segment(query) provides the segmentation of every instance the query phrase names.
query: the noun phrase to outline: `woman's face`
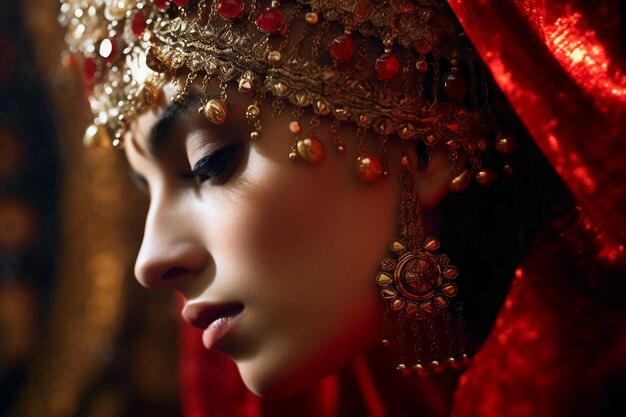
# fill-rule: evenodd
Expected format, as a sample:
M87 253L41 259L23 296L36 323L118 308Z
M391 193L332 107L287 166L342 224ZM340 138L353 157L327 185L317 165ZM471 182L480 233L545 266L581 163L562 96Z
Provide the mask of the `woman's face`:
M326 155L318 165L311 165L302 160L290 161L288 155L293 136L288 129L291 111L287 106L281 116L271 116L271 103L265 103L261 110L263 126L261 137L253 143L249 138L251 128L244 116L250 98L231 91L230 117L223 125L214 125L196 112L198 105L166 110L166 104L137 118L124 147L129 162L149 190L150 204L142 246L134 269L138 280L145 286L178 289L186 299L182 317L203 330L204 346L224 352L236 362L246 386L261 396L280 396L297 391L348 363L350 359L374 345L380 338L383 306L374 281L380 260L386 255L388 244L395 234L399 189L397 168L388 178L367 184L355 176L356 140L348 136L354 129L345 130L346 153L338 154L331 145L328 126L323 123L312 133L324 143ZM401 150L389 147L389 160L397 167ZM162 103L170 103L171 90L166 88ZM305 114L301 121L305 132L310 118ZM365 147L377 152L377 143L370 141ZM195 180L188 173L196 166Z

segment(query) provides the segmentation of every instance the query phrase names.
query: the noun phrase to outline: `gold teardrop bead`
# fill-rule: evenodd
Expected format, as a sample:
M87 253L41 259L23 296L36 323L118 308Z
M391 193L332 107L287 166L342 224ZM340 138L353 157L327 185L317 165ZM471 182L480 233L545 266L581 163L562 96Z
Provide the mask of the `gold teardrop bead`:
M443 297L439 296L438 296L434 298L435 304L440 308L446 307L448 303L447 299Z
M438 249L440 246L439 242L436 238L432 237L428 237L430 238L427 238L424 248L430 251L432 251Z
M206 118L215 124L223 124L226 120L228 115L228 111L226 105L224 101L220 99L210 99L206 104L203 109L203 113Z
M307 162L313 164L319 163L323 159L324 153L324 149L322 143L318 140L314 138L306 138L304 139L298 140L296 147L299 155Z
M385 274L384 273L380 273L377 278L378 285L385 286L392 282L392 278Z
M458 275L458 268L450 265L451 266L446 267L443 273L444 277L448 279L453 279L457 277Z
M443 288L442 290L444 294L449 297L454 297L457 293L457 287L454 285L448 285L444 287Z
M418 306L414 303L408 303L406 308L406 312L408 315L412 315L418 310Z
M495 172L489 169L485 168L482 169L478 171L477 171L474 177L477 183L478 183L482 186L487 186L491 184L498 176Z
M390 246L391 251L396 252L400 252L405 250L405 245L398 241L393 241Z
M420 306L421 309L425 312L429 314L432 314L433 312L433 303L430 301L424 301Z
M400 299L395 299L392 304L392 309L395 310L399 310L403 308L404 304L404 300Z
M381 293L384 299L390 299L396 296L397 294L396 292L389 290L382 290Z
M450 191L455 193L459 193L465 190L468 186L470 182L471 178L471 172L468 168L464 170L450 181L449 186Z

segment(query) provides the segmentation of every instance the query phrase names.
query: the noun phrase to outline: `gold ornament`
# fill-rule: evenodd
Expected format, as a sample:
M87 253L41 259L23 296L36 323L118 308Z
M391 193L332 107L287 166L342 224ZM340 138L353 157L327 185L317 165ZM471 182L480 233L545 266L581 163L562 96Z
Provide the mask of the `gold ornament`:
M318 139L314 138L305 138L297 141L296 146L297 151L300 156L307 162L313 164L319 163L323 159L324 153L324 149L322 143Z
M214 124L223 124L226 120L228 116L228 112L226 104L223 100L219 99L211 99L204 105L203 110L203 115Z

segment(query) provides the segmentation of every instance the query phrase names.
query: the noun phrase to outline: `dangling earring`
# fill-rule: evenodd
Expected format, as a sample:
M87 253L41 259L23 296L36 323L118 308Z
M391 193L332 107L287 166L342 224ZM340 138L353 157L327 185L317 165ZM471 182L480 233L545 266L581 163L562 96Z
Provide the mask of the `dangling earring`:
M399 237L393 240L390 245L391 256L381 261L376 281L387 306L385 314L397 313L397 341L400 353L400 363L397 369L405 374L411 373L426 374L429 368L440 372L445 366L442 356L450 367L455 368L466 360L462 322L460 320L453 329L451 316L449 311L450 299L457 294L457 286L454 282L460 272L451 264L448 255L435 253L441 244L435 237L424 237L421 212L417 200L413 177L411 173L412 162L405 149L401 160L402 170L400 178ZM447 353L439 344L441 330L446 335ZM412 352L407 339L407 334L415 339ZM454 343L453 330L459 331L459 341ZM431 345L429 349L422 345L425 340ZM384 336L383 344L387 345L391 342Z

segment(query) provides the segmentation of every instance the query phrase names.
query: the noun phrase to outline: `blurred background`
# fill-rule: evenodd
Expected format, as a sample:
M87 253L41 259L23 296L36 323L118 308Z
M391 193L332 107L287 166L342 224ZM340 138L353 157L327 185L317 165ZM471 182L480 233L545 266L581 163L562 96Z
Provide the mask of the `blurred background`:
M58 0L1 0L0 5L0 416L19 417L50 417L179 416L177 361L176 310L172 295L145 291L132 277L132 265L140 241L147 200L131 184L128 168L119 152L83 149L82 136L90 118L81 83L80 68L72 67L71 58L63 54L63 34L57 23Z

